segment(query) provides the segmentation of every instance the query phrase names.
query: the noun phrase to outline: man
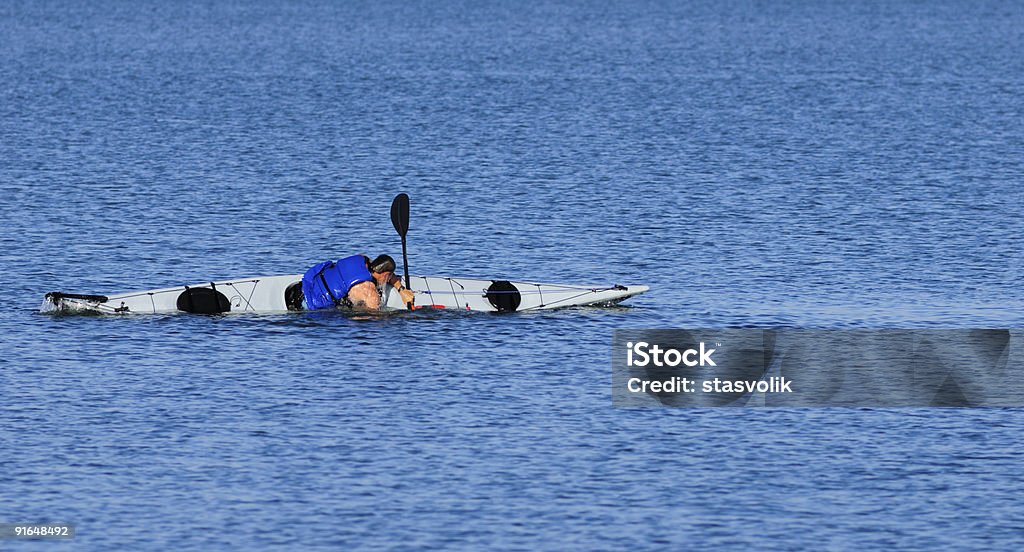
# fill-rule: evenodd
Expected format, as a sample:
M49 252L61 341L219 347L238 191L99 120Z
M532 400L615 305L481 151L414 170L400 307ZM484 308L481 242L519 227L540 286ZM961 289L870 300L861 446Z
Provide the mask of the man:
M303 277L302 284L306 309L317 310L344 306L364 310L379 310L382 306L382 290L388 285L393 286L400 294L404 303L414 303L414 295L412 291L403 287L400 278L394 274L395 260L387 255L380 255L372 261L364 255L354 255L334 262L326 261L318 264L309 269Z

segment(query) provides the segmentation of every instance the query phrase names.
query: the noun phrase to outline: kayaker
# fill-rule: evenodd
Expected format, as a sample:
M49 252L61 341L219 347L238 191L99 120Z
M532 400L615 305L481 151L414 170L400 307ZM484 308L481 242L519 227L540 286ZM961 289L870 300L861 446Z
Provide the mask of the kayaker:
M412 291L403 287L400 278L393 274L396 266L394 259L387 255L381 255L372 260L363 255L353 255L334 262L326 261L318 264L309 269L303 277L302 283L305 307L311 310L317 310L345 306L363 310L380 310L384 287L389 285L395 288L401 296L404 303L414 302L414 295Z

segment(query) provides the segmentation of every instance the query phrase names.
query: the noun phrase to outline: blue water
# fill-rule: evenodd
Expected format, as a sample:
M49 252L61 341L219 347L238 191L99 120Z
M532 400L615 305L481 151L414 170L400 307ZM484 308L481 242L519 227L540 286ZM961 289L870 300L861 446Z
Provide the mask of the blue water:
M78 536L58 549L552 549L1020 549L1024 544L1023 412L1013 409L616 410L610 403L610 342L614 328L758 326L891 327L1024 327L1024 5L1018 2L504 2L100 2L4 2L0 7L0 292L8 301L0 317L0 522L61 521L76 524ZM413 272L562 282L645 283L653 290L616 309L582 309L504 316L440 313L361 320L342 315L53 317L35 313L45 291L114 292L254 275L296 273L325 258L401 251L387 215L390 199L403 190L412 196L410 263Z

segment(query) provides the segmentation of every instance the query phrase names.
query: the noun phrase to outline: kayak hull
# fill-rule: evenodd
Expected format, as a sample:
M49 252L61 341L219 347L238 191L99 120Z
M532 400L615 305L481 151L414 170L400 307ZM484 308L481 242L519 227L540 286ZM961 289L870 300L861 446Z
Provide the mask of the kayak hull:
M109 295L87 295L57 292L47 293L39 310L46 313L85 312L109 314L144 314L183 312L200 313L240 313L281 312L302 310L301 274L237 279ZM552 309L575 306L613 304L647 291L648 286L602 286L568 285L438 276L411 276L410 288L416 293L416 306L486 312L515 312ZM383 298L386 308L394 310L407 309L396 290L388 288Z

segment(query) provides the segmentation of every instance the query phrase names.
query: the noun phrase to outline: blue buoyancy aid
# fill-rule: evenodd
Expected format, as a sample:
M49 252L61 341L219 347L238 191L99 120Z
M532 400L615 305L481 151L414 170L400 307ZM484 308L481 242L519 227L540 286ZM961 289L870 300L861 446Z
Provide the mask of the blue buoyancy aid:
M306 308L314 310L320 309L333 308L341 304L351 287L359 283L372 280L372 276L367 268L365 257L361 255L353 255L334 262L326 261L313 266L303 276L302 285Z

